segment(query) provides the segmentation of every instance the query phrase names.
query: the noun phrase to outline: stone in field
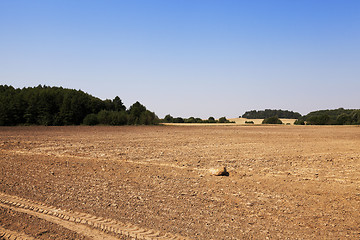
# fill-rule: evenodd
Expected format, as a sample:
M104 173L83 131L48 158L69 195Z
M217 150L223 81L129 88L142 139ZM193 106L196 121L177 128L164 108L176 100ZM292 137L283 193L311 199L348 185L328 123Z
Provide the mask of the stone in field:
M219 167L217 168L213 168L209 170L210 174L214 176L229 176L229 172L227 172L226 167Z

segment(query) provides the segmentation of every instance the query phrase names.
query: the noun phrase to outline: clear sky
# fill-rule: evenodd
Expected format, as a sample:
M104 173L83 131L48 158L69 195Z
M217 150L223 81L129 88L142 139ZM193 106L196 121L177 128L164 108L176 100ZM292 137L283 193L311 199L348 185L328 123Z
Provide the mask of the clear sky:
M42 84L82 90L101 99L112 99L118 95L128 107L137 100L160 117L170 114L175 117L237 117L248 110L279 109L296 111L302 114L321 109L346 108L360 108L360 0L155 0L31 0L0 0L0 83L20 88Z

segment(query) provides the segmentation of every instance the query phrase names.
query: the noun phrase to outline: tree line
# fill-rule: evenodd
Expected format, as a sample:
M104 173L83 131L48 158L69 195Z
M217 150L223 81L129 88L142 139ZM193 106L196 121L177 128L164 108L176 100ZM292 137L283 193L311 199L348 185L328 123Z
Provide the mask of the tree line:
M89 125L95 125L99 124L110 125L146 125L157 124L159 121L158 117L144 106L138 102L134 103L128 110L123 104L121 99L117 96L112 100L107 99L103 100L90 95L80 90L68 89L60 87L52 87L40 85L36 87L30 87L21 89L6 85L0 85L0 126L27 125L78 125L82 124Z
M280 110L264 109L266 110L262 110L256 111L258 110L253 110L245 112L242 116L243 118L252 119L263 119L270 118L276 116L279 118L294 119L298 119L302 116L301 115L300 113L286 110Z
M222 117L217 120L213 117L210 117L206 120L204 120L200 118L191 117L189 118L175 117L175 118L169 114L168 114L160 121L163 123L231 123L226 117Z
M160 120L154 113L148 110L141 103L137 102L132 105L127 109L117 95L113 100L102 100L90 95L80 90L68 89L60 87L38 86L19 89L6 85L0 85L0 126L25 125L95 125L99 124L108 125L152 125L160 122L169 123L227 123L231 122L224 117L217 120L213 116L205 120L193 117L187 118L173 117L169 114ZM314 111L304 116L296 112L285 110L275 110L267 109L258 111L254 110L246 112L242 117L250 119L265 119L264 123L273 123L282 124L277 118L282 118L297 119L295 124L321 125L360 125L360 109L350 109L338 108L340 109Z
M295 123L296 124L300 124L305 125L303 124L312 125L360 125L360 109L350 109L338 108L340 109L314 111L298 119Z
M360 125L360 109L351 109L337 108L339 109L327 110L320 110L311 112L306 115L302 116L300 113L286 110L275 110L267 109L258 111L254 110L248 111L241 117L251 119L264 119L263 124L283 124L279 118L293 119L297 119L294 124L299 125L356 125Z

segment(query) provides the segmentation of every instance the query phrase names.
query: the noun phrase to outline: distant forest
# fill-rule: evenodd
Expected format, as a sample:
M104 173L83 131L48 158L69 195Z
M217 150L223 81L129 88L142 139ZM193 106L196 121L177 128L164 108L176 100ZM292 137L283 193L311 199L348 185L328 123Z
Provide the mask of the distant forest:
M163 119L159 119L154 112L149 111L141 103L137 102L132 105L127 109L117 95L113 100L102 100L90 95L80 90L68 89L60 87L52 87L40 85L36 87L29 87L21 89L6 85L0 85L0 126L28 125L78 125L82 124L87 125L154 125L160 122L171 123L230 123L224 116L217 120L211 116L208 120L192 117L188 118L174 117L168 115ZM285 110L273 110L269 109L257 111L255 110L245 112L242 118L255 119L266 119L265 123L280 123L275 119L279 118L296 119L295 124L320 125L360 125L360 109L340 109L314 111L304 116L296 112Z
M310 113L298 119L295 123L295 124L299 124L316 125L360 125L360 110L358 109L350 109L338 108L340 109L328 110L322 110L310 112Z
M276 116L279 118L292 119L297 119L301 118L301 114L300 113L286 110L276 110L267 109L258 111L254 110L245 112L242 116L243 118L252 119L263 119L270 118Z
M21 125L80 125L78 124L93 125L101 124L108 125L148 125L157 124L159 121L158 117L144 106L138 102L135 103L128 109L124 106L121 99L117 96L112 100L102 100L79 90L68 89L60 87L55 87L41 86L24 88L20 89L5 85L0 85L0 125L4 126Z
M235 123L230 121L225 118L227 117L222 117L217 120L214 117L210 117L206 120L204 120L200 118L191 117L189 118L176 117L174 118L170 114L166 115L164 119L161 120L162 123Z
M275 118L296 119L295 124L300 125L354 125L360 125L360 109L350 109L338 108L340 109L328 110L324 110L314 111L307 114L303 116L299 113L286 110L273 110L269 109L257 111L255 110L245 112L242 116L243 118L252 119L263 119L267 120Z

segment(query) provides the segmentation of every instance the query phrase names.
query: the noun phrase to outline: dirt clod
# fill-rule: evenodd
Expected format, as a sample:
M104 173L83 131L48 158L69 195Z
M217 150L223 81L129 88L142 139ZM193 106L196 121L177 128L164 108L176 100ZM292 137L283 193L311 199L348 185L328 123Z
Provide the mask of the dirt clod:
M229 176L229 172L226 169L226 167L218 167L216 168L211 168L209 171L211 175L216 176Z

